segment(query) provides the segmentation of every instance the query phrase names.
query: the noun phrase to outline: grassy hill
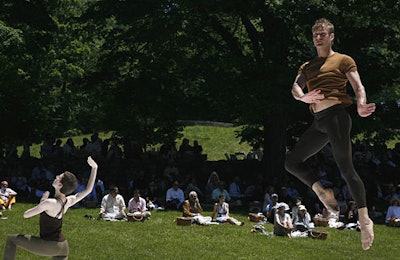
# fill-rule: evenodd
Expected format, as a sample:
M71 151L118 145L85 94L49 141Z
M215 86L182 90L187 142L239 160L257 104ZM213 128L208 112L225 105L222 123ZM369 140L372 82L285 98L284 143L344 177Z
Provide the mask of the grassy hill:
M247 144L239 144L240 140L236 138L235 133L241 127L219 126L207 126L197 125L193 126L189 126L185 127L182 133L184 136L176 141L178 149L183 138L189 139L191 146L196 139L203 148L203 153L207 155L208 160L213 161L221 160L225 159L225 153L232 154L230 153L243 152L248 153L251 147ZM31 156L39 158L40 156L40 144L33 144L31 148ZM78 136L72 137L76 146L80 146L82 143L82 139L86 137L90 139L90 135L82 135ZM98 135L103 139L111 137L112 133L110 132L106 133L102 132ZM67 138L61 138L63 146L65 143ZM18 147L19 155L22 151L22 147ZM153 148L157 149L157 146Z
M225 159L224 153L232 154L238 152L243 152L248 153L251 148L247 143L239 144L240 140L235 136L235 132L241 128L239 127L228 127L206 126L186 126L183 132L184 138L188 138L191 142L197 139L203 148L203 153L207 154L208 160L213 161ZM179 145L181 140L178 140L178 145Z

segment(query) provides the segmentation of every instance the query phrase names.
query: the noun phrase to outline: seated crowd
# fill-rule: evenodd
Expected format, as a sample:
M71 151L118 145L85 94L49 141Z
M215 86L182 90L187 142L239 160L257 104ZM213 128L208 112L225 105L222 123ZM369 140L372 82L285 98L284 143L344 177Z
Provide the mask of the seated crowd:
M229 203L232 209L248 207L250 211L262 212L270 223L274 223L277 204L284 202L295 212L301 212L300 205L306 206L311 216L324 213L322 205L313 193L288 174L277 177L272 177L258 173L226 173L220 174L215 170L205 174L196 160L204 160L201 145L195 140L191 146L188 139L184 139L177 150L175 142L162 145L158 151L144 152L139 143L128 139L120 140L113 138L101 140L95 132L90 138L84 139L82 145L77 146L70 138L63 144L50 136L46 137L41 148L41 158L30 157L29 143L24 145L21 156L17 156L17 151L11 147L4 149L0 166L5 189L0 191L0 207L9 210L16 201L16 195L30 199L40 198L44 191L51 189L51 184L55 177L55 173L67 168L80 178L80 184L77 190L84 189L89 173L82 159L91 153L101 165L95 187L90 195L77 206L82 207L101 207L100 216L106 219L125 219L134 215L146 219L150 217L149 210L158 209L182 210L193 191L207 209L213 212L212 220L224 221L241 225L229 216L229 210L224 203ZM353 158L356 168L366 183L371 214L376 217L389 215L397 217L388 206L394 206L391 200L400 198L399 176L400 162L400 143L396 144L393 149L368 145L356 141ZM323 151L310 159L310 164L320 173L321 181L325 187L333 189L340 206L340 218L345 224L357 222L356 207L350 194L335 165L329 145ZM104 186L114 184L119 185L107 193ZM127 209L123 196L132 196ZM257 161L262 156L257 152L258 156L247 156ZM377 213L375 205L382 205ZM298 203L300 195L305 202ZM260 149L256 146L252 154ZM292 221L293 229L297 226ZM194 160L189 163L184 160Z

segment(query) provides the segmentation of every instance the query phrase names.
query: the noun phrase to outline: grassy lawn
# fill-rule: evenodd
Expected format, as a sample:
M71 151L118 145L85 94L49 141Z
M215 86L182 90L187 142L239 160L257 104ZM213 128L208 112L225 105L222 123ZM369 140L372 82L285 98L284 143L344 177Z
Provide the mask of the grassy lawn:
M180 212L167 211L163 212L154 211L149 221L137 223L125 222L108 222L84 219L85 214L97 216L98 209L70 209L64 219L64 234L68 239L70 247L70 259L211 259L364 259L400 259L398 251L400 247L400 228L391 228L381 224L375 225L375 242L373 247L368 251L361 250L360 233L355 231L320 228L329 232L328 240L315 240L308 238L299 238L293 239L263 235L251 232L251 228L256 223L247 221L247 211L233 211L232 216L245 223L243 227L232 226L228 224L205 226L177 226L174 221L177 216L181 216ZM239 144L239 140L235 136L235 132L239 128L229 127L195 126L186 126L183 132L184 138L189 138L191 145L194 140L198 140L209 160L213 161L225 159L224 153L247 152L251 149L247 144ZM3 211L7 219L0 221L1 236L0 241L0 251L2 253L8 234L20 233L38 235L38 216L28 219L23 219L23 212L35 204L18 202L11 211ZM17 259L43 259L43 257L33 255L18 248ZM40 144L34 144L31 148L32 156L39 157ZM91 137L87 135L74 137L75 145L81 145L83 137ZM111 137L111 133L99 133L102 139ZM272 232L273 224L265 224L266 230ZM178 139L177 148L182 140ZM210 210L204 215L211 215ZM63 138L63 145L67 138Z
M64 218L64 225L63 232L69 241L70 249L70 259L205 259L396 259L400 258L398 251L400 244L400 228L391 228L384 225L375 225L375 242L373 247L368 251L361 250L360 233L355 231L320 228L329 231L328 240L319 240L307 238L300 238L292 239L281 237L267 236L251 232L251 228L256 223L247 221L246 212L233 212L232 215L240 220L245 221L245 225L240 227L227 224L206 226L178 226L174 221L175 217L180 216L180 212L169 211L153 212L150 220L145 222L110 222L84 219L85 214L96 216L98 209L70 209ZM0 244L0 252L2 252L7 238L7 234L20 233L38 235L38 216L25 220L22 215L25 210L33 206L33 204L18 203L14 206L12 211L4 211L4 215L9 219L0 220L1 233ZM35 256L18 248L17 259L43 259L43 257ZM272 224L265 224L266 230L272 233ZM204 215L210 215L209 211Z

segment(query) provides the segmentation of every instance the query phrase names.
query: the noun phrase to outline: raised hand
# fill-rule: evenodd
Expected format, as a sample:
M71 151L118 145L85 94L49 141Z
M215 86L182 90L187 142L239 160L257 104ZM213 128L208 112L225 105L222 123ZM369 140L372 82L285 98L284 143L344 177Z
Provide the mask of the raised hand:
M88 164L93 168L98 168L98 167L97 163L93 160L91 156L89 156L87 160Z

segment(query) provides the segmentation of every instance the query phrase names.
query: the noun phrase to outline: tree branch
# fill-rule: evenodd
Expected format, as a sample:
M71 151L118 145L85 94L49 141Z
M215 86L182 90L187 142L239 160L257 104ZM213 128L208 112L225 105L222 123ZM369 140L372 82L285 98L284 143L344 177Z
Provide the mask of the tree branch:
M245 27L253 48L254 55L257 62L260 62L262 58L260 46L260 39L258 31L256 29L250 20L246 15L242 14L240 16L242 22Z
M209 20L210 18L211 24L214 29L223 39L228 45L231 51L239 56L243 56L243 55L242 49L237 38L233 36L233 34L224 26L222 24L218 18L214 16L208 15Z

